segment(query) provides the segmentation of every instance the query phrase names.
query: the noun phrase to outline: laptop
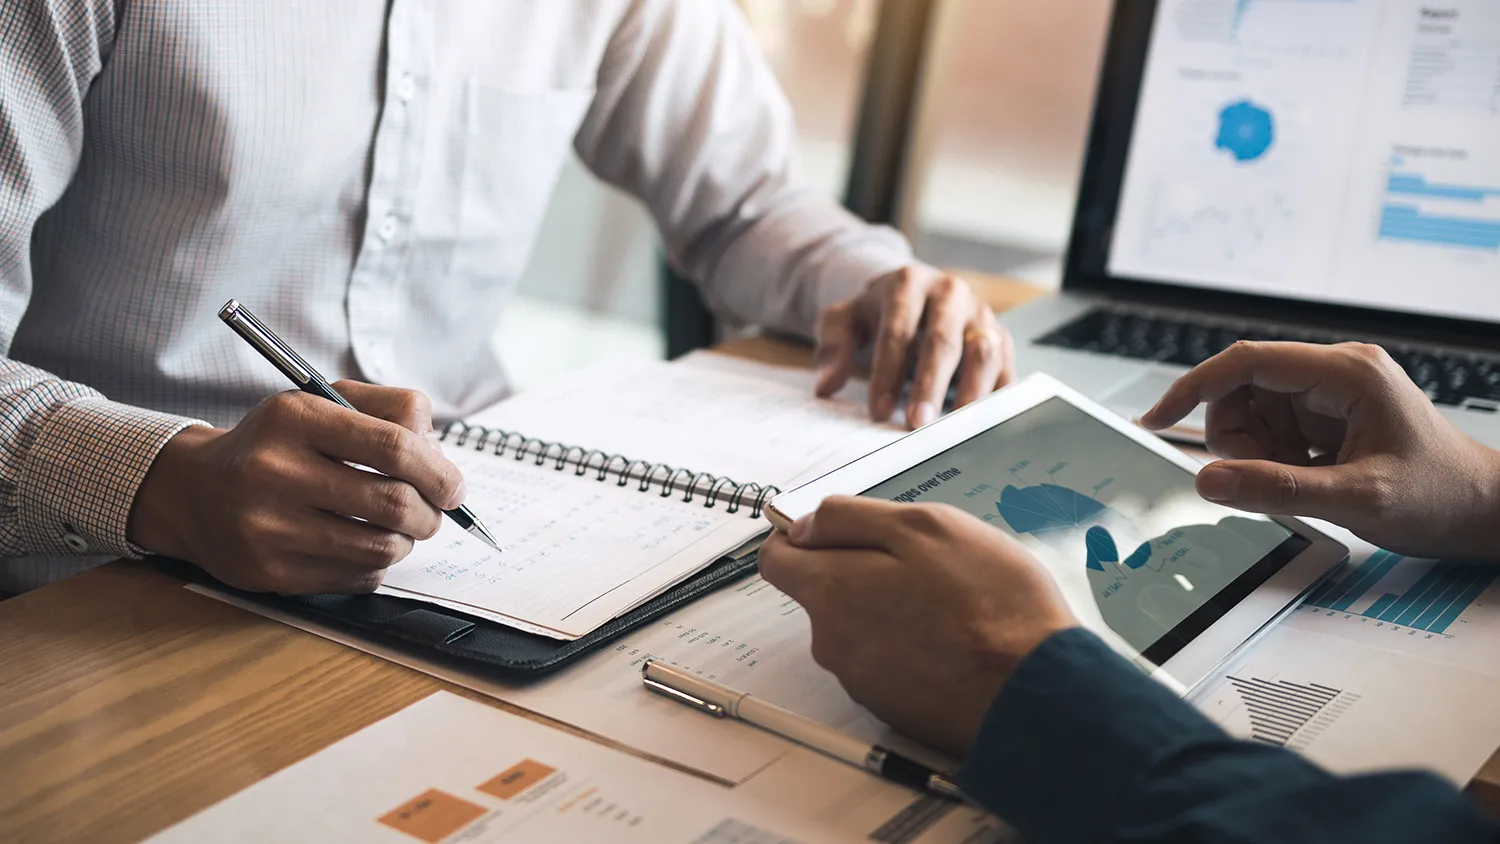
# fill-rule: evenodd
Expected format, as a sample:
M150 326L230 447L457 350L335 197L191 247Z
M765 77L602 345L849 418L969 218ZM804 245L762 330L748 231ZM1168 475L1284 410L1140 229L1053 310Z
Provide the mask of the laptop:
M1178 375L1239 339L1380 343L1459 428L1490 446L1500 446L1500 82L1500 0L1475 0L1438 6L1405 0L1116 0L1060 292L1006 313L1001 320L1015 335L1019 372L1045 371L1130 419L1140 416ZM1202 441L1202 409L1175 433L1182 439Z

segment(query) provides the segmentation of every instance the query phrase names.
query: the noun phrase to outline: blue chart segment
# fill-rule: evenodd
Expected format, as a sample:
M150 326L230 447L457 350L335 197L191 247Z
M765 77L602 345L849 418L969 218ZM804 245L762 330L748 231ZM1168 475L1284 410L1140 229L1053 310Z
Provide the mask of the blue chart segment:
M1247 100L1241 100L1223 108L1219 115L1219 130L1215 145L1217 149L1227 150L1238 162L1255 161L1265 155L1275 140L1274 119L1270 111Z
M1061 485L1045 483L1021 488L1010 485L1004 487L996 509L1016 533L1038 534L1060 530L1069 530L1104 513L1107 507L1097 500Z
M1100 522L1108 521L1119 527L1128 526L1117 514L1097 499L1067 487L1050 482L1022 487L1008 485L1003 488L996 506L1001 517L1017 534L1030 534L1045 542L1054 539L1064 539L1082 527L1088 526L1084 536L1085 567L1091 572L1124 575L1121 566L1128 571L1139 570L1151 560L1153 550L1151 541L1142 542L1122 561L1115 534Z
M1108 529L1096 525L1088 529L1085 539L1087 551L1086 568L1101 572L1105 571L1105 563L1117 564L1121 562L1116 542ZM1151 544L1145 541L1128 557L1123 562L1128 569L1135 570L1144 566L1151 557Z
M1500 567L1465 563L1439 562L1431 567L1421 578L1401 593L1384 593L1359 614L1367 618L1442 635L1500 575ZM1324 585L1309 598L1309 605L1332 611L1348 612L1358 602L1404 558L1398 555L1380 550L1341 580Z
M1381 240L1417 242L1453 247L1493 251L1500 251L1500 215L1486 216L1483 212L1500 208L1500 188L1433 183L1421 174L1392 171L1388 179L1386 191L1387 199L1382 210L1379 232ZM1434 211L1422 202L1441 202L1443 211Z

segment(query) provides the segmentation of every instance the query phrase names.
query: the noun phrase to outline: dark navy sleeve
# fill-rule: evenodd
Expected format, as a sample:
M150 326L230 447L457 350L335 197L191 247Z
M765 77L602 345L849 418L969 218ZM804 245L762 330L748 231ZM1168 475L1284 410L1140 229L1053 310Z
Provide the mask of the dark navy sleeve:
M1399 772L1344 778L1329 774L1284 748L1233 739L1178 697L1117 655L1094 635L1077 628L1055 635L1024 660L992 705L958 780L965 793L1011 823L1032 844L1059 842L1267 842L1290 844L1339 841L1463 844L1500 841L1500 831L1460 792L1432 774Z

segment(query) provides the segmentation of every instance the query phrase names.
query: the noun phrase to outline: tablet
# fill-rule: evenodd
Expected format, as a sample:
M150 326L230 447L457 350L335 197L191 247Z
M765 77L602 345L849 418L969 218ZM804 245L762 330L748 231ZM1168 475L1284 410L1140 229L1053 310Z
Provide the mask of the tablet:
M774 497L766 512L780 528L811 512L829 495L863 495L905 502L938 502L953 505L1018 538L1050 569L1076 616L1118 650L1182 692L1190 689L1285 613L1347 557L1346 548L1298 520L1247 514L1204 501L1196 492L1193 478L1201 463L1047 376L1037 374L800 487Z

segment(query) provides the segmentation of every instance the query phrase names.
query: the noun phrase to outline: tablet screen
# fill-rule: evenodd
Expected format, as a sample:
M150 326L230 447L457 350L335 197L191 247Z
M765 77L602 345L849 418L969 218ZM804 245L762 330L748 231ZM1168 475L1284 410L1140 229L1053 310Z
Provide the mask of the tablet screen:
M1196 494L1192 474L1126 437L1061 398L1052 398L866 491L864 495L908 502L940 502L954 505L1015 536L1051 568L1075 613L1089 627L1107 626L1113 641L1158 666L1311 543L1274 521L1208 503Z

